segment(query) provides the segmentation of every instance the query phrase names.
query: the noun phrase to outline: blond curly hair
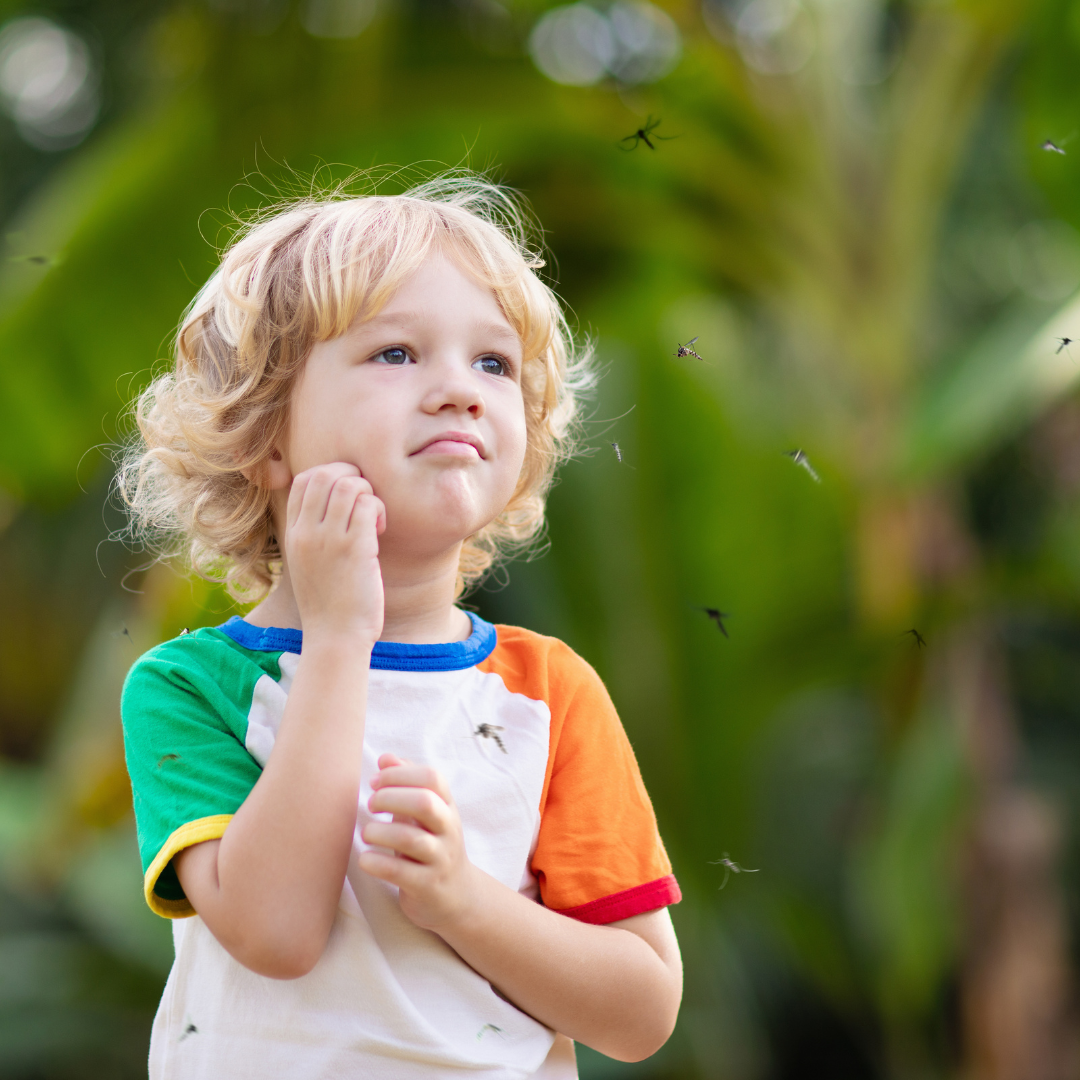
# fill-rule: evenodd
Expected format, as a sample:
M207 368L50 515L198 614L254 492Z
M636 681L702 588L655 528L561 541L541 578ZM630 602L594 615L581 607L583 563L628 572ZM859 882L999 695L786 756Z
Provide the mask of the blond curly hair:
M472 173L455 172L426 182L400 195L352 197L340 188L278 204L240 227L223 253L220 265L186 310L175 341L175 362L139 395L132 408L136 430L117 468L117 488L129 511L130 533L160 559L182 558L201 576L224 582L237 600L258 600L273 584L282 558L271 510L271 492L259 480L271 452L287 429L291 392L313 345L344 333L355 320L371 318L434 249L446 253L491 288L523 345L522 385L528 446L516 490L502 514L462 545L457 595L478 582L498 559L531 543L542 531L546 496L557 464L573 451L581 391L592 385L589 348L577 348L557 297L535 272L545 263L529 245L531 221L515 194Z

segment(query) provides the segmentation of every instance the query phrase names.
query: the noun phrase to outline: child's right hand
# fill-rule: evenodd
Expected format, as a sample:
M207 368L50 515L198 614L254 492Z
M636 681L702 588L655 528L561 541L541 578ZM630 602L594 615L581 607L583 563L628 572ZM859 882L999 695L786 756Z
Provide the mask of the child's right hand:
M337 461L301 472L293 480L287 505L284 555L305 638L352 637L370 646L381 636L383 625L383 585L378 557L378 537L385 528L385 508L356 466Z

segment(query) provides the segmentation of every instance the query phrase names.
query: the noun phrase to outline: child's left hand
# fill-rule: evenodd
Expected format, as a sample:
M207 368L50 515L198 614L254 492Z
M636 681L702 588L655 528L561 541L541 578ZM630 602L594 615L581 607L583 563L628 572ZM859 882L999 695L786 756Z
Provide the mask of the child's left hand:
M444 778L433 768L416 765L385 753L378 760L380 771L372 781L373 793L367 803L371 813L392 812L392 822L374 821L364 825L361 836L366 843L394 850L396 855L368 850L358 856L361 870L400 888L399 901L404 914L417 926L437 932L476 909L472 899L478 873L466 856L461 821Z

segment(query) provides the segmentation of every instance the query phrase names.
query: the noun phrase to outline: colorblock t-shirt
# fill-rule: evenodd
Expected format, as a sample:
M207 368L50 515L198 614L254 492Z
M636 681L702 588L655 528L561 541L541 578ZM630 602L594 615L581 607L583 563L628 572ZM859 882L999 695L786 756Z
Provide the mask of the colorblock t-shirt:
M566 916L593 923L609 923L678 902L680 896L632 750L601 679L586 662L558 640L471 617L474 631L466 641L434 645L378 643L372 653L356 833L340 904L324 955L308 975L286 982L254 974L227 954L193 910L171 862L187 846L220 837L254 785L271 753L303 645L300 631L257 627L238 618L167 642L140 658L125 684L122 711L147 901L154 911L173 920L176 957L154 1025L150 1053L150 1080L374 1077L407 1080L447 1076L559 1080L576 1076L570 1043L510 1004L436 935L413 925L398 908L396 888L361 872L356 862L378 757L387 751L442 772L458 806L469 860L503 884Z

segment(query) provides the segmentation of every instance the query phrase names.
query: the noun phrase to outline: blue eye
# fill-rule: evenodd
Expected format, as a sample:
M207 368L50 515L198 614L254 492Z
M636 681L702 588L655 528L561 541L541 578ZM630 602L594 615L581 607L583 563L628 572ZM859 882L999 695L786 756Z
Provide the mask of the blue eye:
M374 358L378 362L393 365L403 365L408 363L411 358L405 349L398 347L392 347L384 350Z
M509 374L509 369L507 363L497 356L485 356L474 362L473 367L478 368L486 373L494 375L505 375Z

